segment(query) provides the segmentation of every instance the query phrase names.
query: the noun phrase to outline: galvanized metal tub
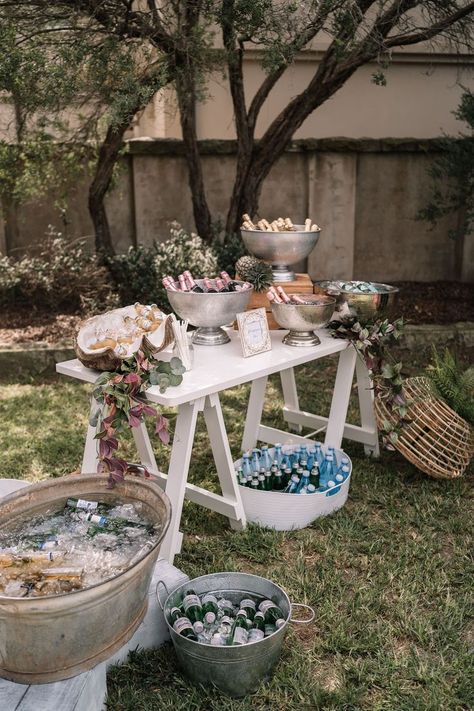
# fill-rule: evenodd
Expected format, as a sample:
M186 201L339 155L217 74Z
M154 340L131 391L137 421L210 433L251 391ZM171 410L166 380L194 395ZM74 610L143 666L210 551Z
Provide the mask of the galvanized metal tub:
M270 676L279 659L291 614L291 603L285 591L270 580L250 574L231 572L223 572L199 577L183 584L168 595L163 606L164 614L181 668L194 683L217 686L223 693L233 697L241 697L255 691L261 681ZM194 589L198 595L210 592L223 594L233 602L238 603L245 595L256 595L273 599L285 615L285 624L273 634L258 642L240 646L213 646L192 641L176 633L169 621L170 608L180 605L184 594L188 589Z
M69 497L97 500L112 503L116 501L142 502L144 515L160 527L159 539L152 549L123 573L86 589L66 594L33 598L8 597L0 595L0 676L15 682L30 684L48 683L68 678L90 669L109 657L131 638L146 613L150 582L161 543L169 525L171 514L170 502L157 485L148 480L130 477L111 490L107 488L107 476L94 474L54 479L30 486L0 500L0 529L16 516L35 515L64 504Z

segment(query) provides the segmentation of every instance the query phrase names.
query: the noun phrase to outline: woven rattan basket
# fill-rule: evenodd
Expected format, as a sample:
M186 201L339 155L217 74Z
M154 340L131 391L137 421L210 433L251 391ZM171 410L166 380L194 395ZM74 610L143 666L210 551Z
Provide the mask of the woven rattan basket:
M474 454L474 429L435 394L429 380L423 377L414 377L406 380L404 384L404 392L409 404L408 416L412 422L404 424L394 447L419 469L432 477L442 479L452 479L462 475ZM375 406L378 427L383 430L383 422L388 421L394 424L396 419L387 409L383 400L376 399Z

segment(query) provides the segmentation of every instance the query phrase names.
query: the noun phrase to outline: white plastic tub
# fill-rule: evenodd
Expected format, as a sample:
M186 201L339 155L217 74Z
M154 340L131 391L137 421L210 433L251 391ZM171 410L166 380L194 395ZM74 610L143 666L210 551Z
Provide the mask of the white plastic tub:
M345 481L325 491L311 494L292 494L276 491L267 491L253 490L244 486L239 487L247 521L278 530L289 530L305 528L318 518L329 514L341 508L346 502L348 495L352 470L352 462L348 456L350 469L349 475ZM336 450L338 460L347 453ZM237 460L235 464L236 468L240 465L241 460ZM273 448L269 452L273 455Z

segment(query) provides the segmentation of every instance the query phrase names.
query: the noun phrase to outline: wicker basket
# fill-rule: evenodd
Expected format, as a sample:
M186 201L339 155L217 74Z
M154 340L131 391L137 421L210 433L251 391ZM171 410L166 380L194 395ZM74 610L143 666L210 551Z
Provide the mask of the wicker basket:
M474 454L474 429L442 400L435 395L428 379L424 377L414 377L406 380L404 384L404 392L409 404L408 415L412 422L404 424L398 439L394 446L408 460L422 471L432 477L442 479L452 479L462 475ZM383 422L389 420L393 425L397 420L387 409L383 400L376 399L375 408L378 426L383 430Z

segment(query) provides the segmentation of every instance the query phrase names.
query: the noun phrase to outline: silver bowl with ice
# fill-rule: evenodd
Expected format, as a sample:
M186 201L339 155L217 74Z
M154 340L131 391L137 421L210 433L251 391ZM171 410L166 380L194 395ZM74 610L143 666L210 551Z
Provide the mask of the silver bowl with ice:
M190 324L197 327L193 337L193 343L197 345L209 345L213 346L224 344L230 341L229 335L223 330L222 326L232 323L236 319L236 314L245 311L254 288L246 282L234 280L234 284L242 288L238 291L230 292L197 292L166 289L168 300L174 312L183 320L188 320ZM203 279L194 280L198 286L205 288ZM179 283L175 281L175 287L179 288Z
M345 318L356 318L362 324L390 315L393 311L397 301L399 288L386 284L375 282L332 280L315 281L315 293L328 295L336 298L336 306L332 320L341 320Z
M241 229L242 238L246 247L251 254L271 264L273 272L273 282L285 282L294 281L296 277L290 266L308 257L319 239L321 229L305 231L304 225L294 225L296 231L281 231L277 232L260 230L251 230Z
M305 303L272 303L272 312L275 319L281 327L290 330L283 338L284 344L299 347L307 347L319 345L320 341L314 330L325 327L329 322L333 313L336 301L334 297L323 295L300 294L296 296Z

